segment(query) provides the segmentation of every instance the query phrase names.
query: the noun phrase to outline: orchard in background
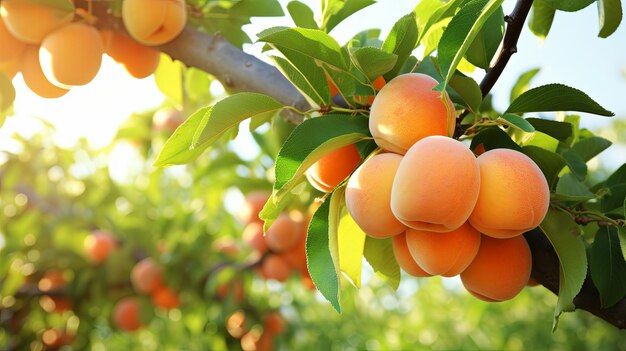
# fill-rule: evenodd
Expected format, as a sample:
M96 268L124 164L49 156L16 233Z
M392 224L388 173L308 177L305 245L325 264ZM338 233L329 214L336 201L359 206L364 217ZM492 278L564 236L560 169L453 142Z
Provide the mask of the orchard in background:
M556 13L598 5L600 40L613 34L622 20L620 0L519 0L505 17L502 0L416 0L415 10L398 20L385 38L377 28L357 33L346 43L340 43L328 32L375 1L366 0L322 1L319 19L306 4L293 0L284 7L275 0L220 2L193 0L117 0L106 2L55 0L1 0L0 5L0 118L13 118L14 79L19 73L29 89L42 98L54 99L91 82L100 69L103 54L112 57L134 78L153 77L167 100L159 109L130 115L109 148L92 151L85 141L71 150L52 145L49 126L30 140L15 136L16 149L4 151L0 166L0 198L3 216L0 226L0 345L10 349L108 348L317 349L336 347L397 349L417 346L441 348L525 348L568 345L621 349L626 320L626 166L594 172L588 161L622 139L608 140L580 127L581 118L612 118L611 106L601 106L581 88L555 83L531 88L536 69L522 74L510 93L510 104L503 112L493 108L490 93L515 52L524 25L540 38L547 36ZM241 29L253 17L290 16L296 26L268 28L256 35L272 65L242 51L243 44L252 41ZM253 159L245 156L231 144L245 120L260 151ZM112 176L116 161L137 164L124 180ZM213 81L220 81L227 94L218 97L209 89ZM617 136L626 135L626 125L618 119L613 124ZM562 314L579 309L594 315L575 313L556 327Z

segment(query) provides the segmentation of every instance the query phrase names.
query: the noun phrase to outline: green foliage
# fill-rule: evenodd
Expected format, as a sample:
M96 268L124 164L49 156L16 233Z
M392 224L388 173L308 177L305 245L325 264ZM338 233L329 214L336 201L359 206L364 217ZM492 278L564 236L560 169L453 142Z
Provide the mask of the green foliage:
M541 0L533 2L533 4L529 22L529 27L532 33L541 39L545 39L550 31L554 18L556 10L546 2Z
M329 32L336 26L351 15L370 5L374 4L375 0L322 0L322 12L320 28L326 32Z
M364 256L368 263L372 266L373 270L383 278L394 289L398 288L400 281L400 269L396 261L388 258L393 257L392 238L382 239L375 239L370 237L366 237L364 249Z
M413 13L404 16L396 22L392 28L390 33L383 43L382 50L397 55L397 60L392 69L384 76L386 81L388 81L397 75L400 69L401 69L416 45L418 34L418 30L416 25L415 14Z
M599 37L606 38L615 32L622 20L622 8L620 0L597 0L599 25L600 29L598 35Z
M466 59L475 66L479 67L485 70L489 68L489 64L496 53L504 34L504 14L501 6L496 9L486 21L468 49L465 55Z
M615 116L612 112L605 109L583 92L577 89L560 84L547 84L524 92L511 103L506 112L522 112L573 111L586 112L604 116Z
M590 261L590 268L592 279L600 294L601 303L604 308L612 306L620 300L626 295L626 261L622 253L616 228L611 228L603 227L598 230L593 244L591 248Z
M296 26L303 28L314 29L319 29L317 23L315 22L314 15L313 11L305 4L301 2L297 1L291 1L287 6L288 11Z

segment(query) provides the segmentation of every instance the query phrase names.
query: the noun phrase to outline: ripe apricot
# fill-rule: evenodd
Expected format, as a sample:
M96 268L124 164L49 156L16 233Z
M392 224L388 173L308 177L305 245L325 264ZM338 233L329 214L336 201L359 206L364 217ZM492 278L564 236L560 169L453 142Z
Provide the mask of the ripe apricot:
M135 331L141 327L140 314L140 303L138 299L134 297L125 297L118 301L113 308L112 315L112 321L115 326L121 330L126 331Z
M444 233L439 233L409 229L406 231L406 240L408 248L413 258L421 268L432 275L441 275L445 277L450 277L455 276L463 272L472 261L479 250L481 234L467 222L460 227L452 231Z
M153 304L157 307L168 310L170 309L177 308L180 304L180 300L178 294L169 288L164 286L158 288L152 293L151 298Z
M405 154L410 147L423 138L434 135L450 136L454 133L455 125L455 116L453 104L444 91L445 104L441 98L439 92L431 90L438 84L436 80L429 76L417 73L408 73L396 77L386 84L376 96L370 110L369 129L377 144L384 149L399 154Z
M85 238L84 242L84 246L85 252L87 256L92 262L99 263L106 261L109 256L113 251L117 249L117 241L115 237L110 233L103 231L96 231L91 234Z
M66 331L60 328L51 328L45 330L42 334L42 343L46 346L46 350L56 350L60 348L64 345L68 345L72 343L74 339L74 335L66 333Z
M0 14L7 29L14 37L25 43L32 44L40 44L46 35L60 27L71 22L74 16L73 11L56 7L48 6L28 0L3 0L0 4ZM72 0L58 0L63 2L60 7L73 8Z
M303 274L307 272L306 249L306 241L308 224L308 220L303 222L299 223L300 227L300 233L298 236L298 241L293 247L286 251L281 254L281 257L285 259L289 264L293 268L297 270Z
M548 184L542 172L532 159L520 152L508 149L492 149L480 155L477 159L480 170L480 180L481 184L477 202L469 218L470 223L483 234L498 238L507 238L519 235L538 226L544 218L548 210L550 193Z
M125 26L131 37L140 43L146 45L162 45L172 40L182 32L186 23L186 9L184 0L125 0L122 4L122 18Z
M470 265L461 274L462 283L468 291L478 298L491 302L508 300L517 295L526 285L529 280L532 264L531 251L524 237L520 236L504 239L496 239L483 234L478 253Z
M42 292L51 292L51 295L42 295L39 301L42 308L47 312L55 312L60 313L71 309L72 307L71 301L63 294L56 290L64 289L67 284L67 281L64 273L60 270L51 270L46 272L38 282L37 287Z
M285 322L281 316L278 312L270 312L265 315L264 321L264 332L265 332L271 335L281 334L285 329Z
M263 230L263 224L258 222L251 222L244 228L243 235L243 240L252 248L259 254L263 254L268 251L267 243L264 237Z
M151 293L162 287L163 287L163 270L161 266L151 258L148 257L143 259L137 263L136 263L131 272L131 282L136 291L143 293Z
M114 31L106 30L101 33L103 40L105 54L106 53L117 62L123 65L129 74L135 78L145 78L151 75L157 69L160 59L160 52L153 48L147 47L126 36Z
M238 217L246 224L252 222L262 222L260 218L259 219L259 214L263 208L269 197L268 193L264 191L253 191L246 195L245 201L243 205L237 213Z
M185 119L180 111L174 108L170 107L165 107L156 111L153 116L153 126L154 130L161 132L173 133L184 121Z
M14 37L7 29L4 24L2 19L0 17L0 47L2 48L0 51L0 63L10 62L19 59L21 55L26 48L26 44L19 40Z
M266 279L273 279L282 282L286 281L289 277L291 273L291 270L287 261L279 255L271 254L264 259L261 268L261 272L262 276Z
M433 276L422 269L415 260L411 254L408 247L405 233L401 233L393 237L392 242L392 246L395 258L401 268L407 273L413 276L418 277L428 277Z
M480 183L478 164L472 152L462 143L451 138L440 136L431 136L420 140L411 147L401 161L394 180L391 193L391 209L396 218L401 222L414 229L436 232L446 232L454 230L466 222L475 205L478 195Z
M100 68L104 51L102 40L98 31L92 26L77 22L60 27L45 37L41 44L39 57L42 69L47 79L54 84L61 87L82 86L93 80Z
M292 219L287 213L281 214L267 230L265 234L265 239L268 248L272 251L277 253L284 252L295 247L300 238L301 232L299 224Z
M247 330L245 326L246 320L246 314L242 311L236 311L227 318L226 323L226 327L228 332L232 337L237 338L242 337Z
M23 53L20 68L24 81L30 90L39 96L45 98L57 98L66 94L70 90L61 88L51 83L45 76L42 70L39 59L39 46L29 45Z
M313 187L323 192L330 192L355 170L361 161L359 152L354 144L349 145L336 149L322 157L309 168L306 173L307 178Z
M347 184L345 195L346 207L351 216L361 229L369 236L375 238L384 238L393 236L402 232L407 228L393 214L390 206L392 185L403 156L391 153L376 155L366 160L352 175Z
M221 252L231 257L236 257L241 251L239 245L232 238L228 237L224 237L214 241L211 248L215 251Z

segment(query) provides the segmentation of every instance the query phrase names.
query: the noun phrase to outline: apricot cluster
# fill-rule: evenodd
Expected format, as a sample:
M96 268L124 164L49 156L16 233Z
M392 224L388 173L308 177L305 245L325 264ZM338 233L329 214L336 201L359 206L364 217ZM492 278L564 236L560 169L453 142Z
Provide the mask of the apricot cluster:
M265 279L270 279L282 282L286 281L294 272L299 272L306 287L312 287L311 279L308 273L306 259L306 240L308 223L303 214L297 211L281 214L264 234L263 229L263 222L259 219L258 215L268 198L267 194L260 192L254 192L248 194L246 204L238 216L248 223L243 232L243 239L261 259L260 267L257 272Z
M379 239L393 237L393 250L399 264L407 273L419 277L438 275L448 277L459 275L466 289L475 296L487 301L502 301L514 297L528 283L531 267L531 258L529 246L521 234L539 225L545 216L549 203L549 190L547 182L538 166L527 156L517 151L506 149L489 150L477 157L462 143L449 137L455 130L455 116L453 107L446 93L442 94L432 90L438 84L433 78L420 74L406 74L397 77L384 86L373 102L370 117L370 131L383 151L369 158L356 169L348 181L345 196L347 210L366 235Z
M160 57L160 52L150 46L165 44L177 37L184 28L186 21L186 12L184 0L125 0L122 6L122 18L130 37L108 30L99 31L91 24L93 17L81 9L76 9L79 19L75 20L75 12L67 9L74 9L72 0L59 0L59 6L25 0L3 0L0 4L0 48L0 72L12 78L20 71L26 84L35 94L45 98L56 98L64 95L73 87L87 84L94 79L100 68L103 54L107 54L123 66L134 78L145 78L156 70Z

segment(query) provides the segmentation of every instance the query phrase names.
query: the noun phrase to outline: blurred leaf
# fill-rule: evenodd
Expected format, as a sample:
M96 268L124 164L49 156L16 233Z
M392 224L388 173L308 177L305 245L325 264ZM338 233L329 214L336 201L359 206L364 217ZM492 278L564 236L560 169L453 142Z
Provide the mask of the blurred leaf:
M185 90L186 95L191 99L195 101L201 101L211 95L210 93L211 77L205 72L193 67L186 69L184 82Z
M391 31L385 40L382 46L382 50L397 55L397 60L393 68L384 75L385 81L389 81L396 76L408 58L415 47L417 42L418 32L414 13L413 12L404 16L397 21L392 28Z
M561 84L549 84L526 91L513 101L506 111L514 113L518 112L522 113L526 112L567 111L573 111L586 112L604 116L614 116L613 113L605 109L583 92L577 89Z
M361 283L361 275L363 254L366 237L364 233L351 216L347 212L344 206L338 229L338 241L339 265L340 269L353 285L360 289Z
M68 12L74 12L75 8L72 0L28 0L26 1L35 4L39 4L44 6L53 8L67 11Z
M537 130L553 137L558 140L563 141L567 139L572 136L573 132L573 127L571 123L548 120L539 118L534 118L530 117L525 119Z
M558 10L572 12L578 11L588 6L597 0L539 0L548 4L552 7Z
M606 38L615 32L619 26L622 20L622 8L620 0L597 0L598 14L599 25L600 29L598 35L598 36L602 38Z
M398 288L400 281L400 269L397 261L393 258L394 256L391 238L383 239L375 239L366 235L364 250L364 256L375 272L384 278L394 289Z
M554 315L553 330L557 328L558 319L562 312L569 312L574 311L575 307L573 300L582 287L587 271L587 259L585 246L580 237L580 228L574 221L569 214L552 209L549 209L547 214L540 227L553 246L560 262L560 278L558 300Z
M600 137L591 137L580 140L572 146L572 150L578 154L584 161L588 161L606 149L611 146L612 143L608 140Z
M511 90L509 103L512 102L523 93L527 91L529 87L530 82L540 70L540 68L536 68L527 71L521 75L520 75L518 79Z
M300 28L274 27L258 33L259 41L265 42L275 47L280 51L282 47L295 51L329 65L347 71L348 69L348 64L345 60L341 52L341 47L334 38L319 30Z
M393 69L398 59L397 55L389 53L377 48L371 47L364 47L356 49L351 55L355 60L355 64L357 65L361 72L365 74L370 81L374 81L378 77Z
M626 294L626 263L620 245L617 228L600 227L596 235L591 248L590 266L591 276L593 281L599 292L601 305L604 309L612 306L622 299Z
M229 13L230 17L243 17L247 18L252 17L276 17L283 16L284 13L280 4L277 0L265 0L261 1L255 0L242 0L238 1L230 8Z
M458 73L454 74L449 83L450 87L456 91L464 102L466 103L471 112L475 112L479 111L480 106L482 102L482 93L479 86L473 78Z
M498 49L504 33L504 15L502 7L500 6L492 13L476 36L467 50L465 57L469 62L478 67L484 69L488 69L491 61Z
M367 29L369 30L364 30L358 33L352 37L351 42L358 41L358 44L355 44L355 46L362 47L370 46L379 48L383 45L379 38L381 31L380 29Z
M307 264L310 275L315 285L320 292L331 304L338 313L342 313L339 301L339 283L337 253L337 227L339 219L339 209L336 203L342 199L343 195L343 191L339 188L338 195L332 194L322 203L313 216L310 222L308 230L306 245Z
M0 72L0 127L2 126L5 120L5 112L12 106L15 99L16 93L11 80L7 76Z
M522 149L524 154L528 156L539 166L547 180L549 187L552 188L557 179L559 173L566 165L565 160L558 154L536 146L524 146Z
M295 129L283 145L276 160L275 169L274 200L280 202L282 197L289 193L298 182L302 181L305 171L314 163L326 154L345 145L351 144L369 137L368 119L364 117L343 115L327 115L306 120Z
M193 147L197 147L204 144L211 145L222 135L227 131L235 127L244 120L251 117L279 110L284 107L281 103L266 95L255 93L238 93L229 96L215 103L211 109L203 117L193 138Z
M622 256L626 261L626 228L618 228L618 234ZM624 213L626 219L626 200L625 198L624 207Z
M543 40L546 38L551 28L556 10L545 2L546 1L538 0L533 3L529 21L528 24L529 28L533 34Z
M161 54L161 56L158 67L154 74L156 84L159 90L169 99L175 104L179 106L183 105L184 94L183 77L185 70L185 66L181 61L175 60L164 54Z
M438 60L441 71L444 78L444 83L440 90L442 90L451 78L459 63L467 51L472 42L490 16L499 8L503 0L472 0L463 6L457 14L452 19L443 34L438 46Z
M291 17L296 25L296 26L304 28L313 29L319 29L317 24L314 18L314 14L312 10L305 4L299 1L292 1L288 3L287 8Z
M351 15L370 5L374 4L375 0L322 0L322 23L321 28L327 32L329 32L336 26Z
M586 186L578 180L576 178L572 173L567 173L561 176L557 184L556 192L559 196L559 200L570 201L575 201L580 202L595 198L595 195L589 191L588 187Z
M198 155L204 151L208 147L209 143L196 147L192 147L192 140L205 114L210 113L212 107L205 107L200 109L186 119L175 131L165 143L153 165L157 167L185 164L190 162L196 159Z
M515 114L507 113L506 113L501 117L506 121L507 121L510 126L517 128L525 132L530 133L534 132L535 130L532 124L530 123L525 119Z

